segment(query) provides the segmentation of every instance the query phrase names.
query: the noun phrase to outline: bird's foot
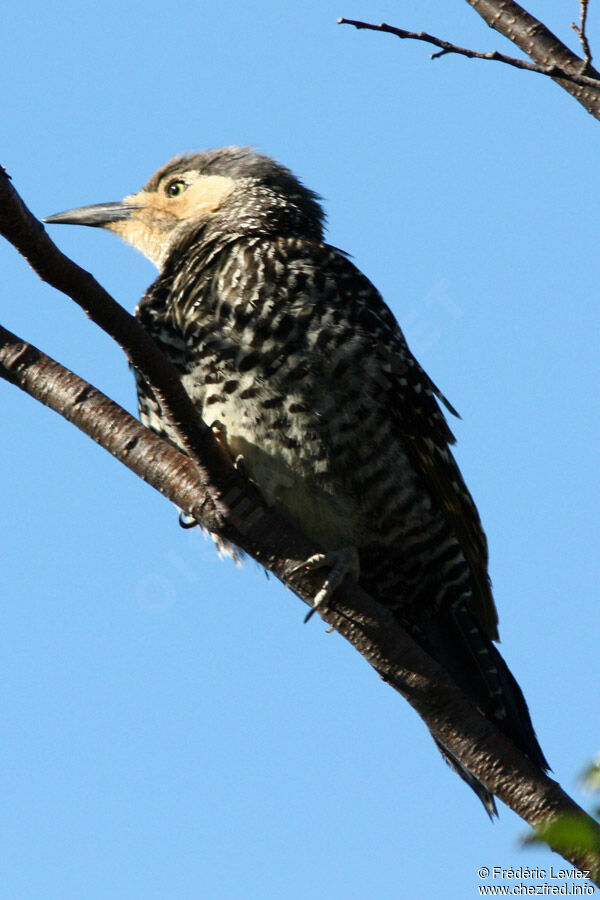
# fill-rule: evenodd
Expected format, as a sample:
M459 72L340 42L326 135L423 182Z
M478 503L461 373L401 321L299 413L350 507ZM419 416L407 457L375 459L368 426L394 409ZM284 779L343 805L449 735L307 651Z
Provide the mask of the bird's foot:
M358 581L360 570L359 556L355 547L347 547L338 550L315 554L292 570L290 574L302 570L314 571L323 568L331 568L330 572L314 599L312 608L305 617L304 622L307 623L318 608L326 604L348 574L356 581Z

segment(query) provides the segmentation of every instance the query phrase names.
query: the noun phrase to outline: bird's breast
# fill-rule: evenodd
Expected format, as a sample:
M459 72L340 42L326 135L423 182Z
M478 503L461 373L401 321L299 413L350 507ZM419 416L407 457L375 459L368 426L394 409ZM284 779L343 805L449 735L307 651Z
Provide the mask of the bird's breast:
M254 375L248 373L235 378L227 377L219 383L200 385L195 375L184 375L182 379L185 389L196 402L205 421L216 428L234 460L241 456L246 470L268 503L296 525L308 536L327 549L335 549L353 544L358 537L360 514L356 500L345 491L333 469L331 454L321 429L318 413L308 407L301 396L278 394Z

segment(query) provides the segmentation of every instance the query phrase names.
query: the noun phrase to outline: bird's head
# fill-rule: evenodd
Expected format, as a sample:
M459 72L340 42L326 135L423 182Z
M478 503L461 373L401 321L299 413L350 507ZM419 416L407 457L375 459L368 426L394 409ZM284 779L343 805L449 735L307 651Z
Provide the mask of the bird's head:
M78 224L106 228L116 233L147 256L159 269L163 268L171 253L193 234L207 241L214 240L228 241L249 234L281 234L322 239L323 213L316 195L302 185L292 172L269 158L245 148L228 147L217 150L178 156L161 167L138 193L130 194L121 201L97 204L68 210L45 218L46 223Z

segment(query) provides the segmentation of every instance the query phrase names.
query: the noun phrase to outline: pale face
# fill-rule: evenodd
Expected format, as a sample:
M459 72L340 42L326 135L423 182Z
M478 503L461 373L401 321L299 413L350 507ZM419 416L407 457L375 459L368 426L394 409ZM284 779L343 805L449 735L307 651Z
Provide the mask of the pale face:
M214 213L234 189L235 181L228 177L217 175L202 175L192 169L165 176L154 191L142 190L123 199L123 206L135 207L127 218L106 223L105 227L121 236L125 240L139 250L160 269L183 231L187 231L192 223Z

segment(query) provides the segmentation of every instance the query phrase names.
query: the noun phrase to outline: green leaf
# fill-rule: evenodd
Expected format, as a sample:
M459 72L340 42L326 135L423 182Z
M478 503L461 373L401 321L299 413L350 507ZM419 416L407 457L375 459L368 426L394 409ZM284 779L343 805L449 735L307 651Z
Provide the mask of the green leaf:
M545 843L562 854L571 851L588 851L597 852L600 848L600 844L594 822L580 816L568 814L557 818L529 833L523 840L523 844Z

